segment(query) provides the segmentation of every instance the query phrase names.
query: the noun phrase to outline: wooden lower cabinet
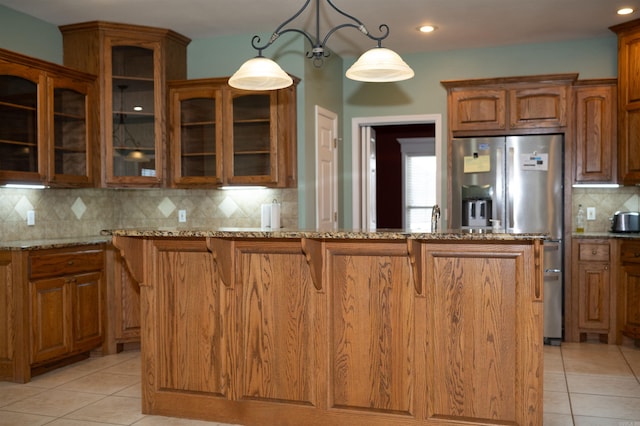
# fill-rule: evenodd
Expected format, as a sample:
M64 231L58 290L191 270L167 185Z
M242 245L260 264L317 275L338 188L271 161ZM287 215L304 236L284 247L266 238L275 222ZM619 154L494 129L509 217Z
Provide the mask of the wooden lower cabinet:
M313 425L542 424L542 369L543 365L541 244L535 240L499 244L401 240L363 240L291 238L144 238L115 236L113 244L121 250L134 278L140 283L141 311L143 413L253 425Z
M102 346L104 335L104 312L103 308L104 294L104 246L100 244L38 250L16 250L0 251L0 310L0 379L18 382L29 382L31 376L69 362L79 356L87 356L90 351Z
M573 300L578 315L577 324L577 334L582 342L586 340L589 334L598 335L601 342L614 344L618 343L616 320L616 298L617 292L614 283L612 261L615 244L606 239L574 239L572 251L575 255L572 267L572 275L574 282L573 288L577 290L577 295Z
M622 305L619 314L621 318L622 328L622 334L640 343L640 242L624 241L621 245L620 251L621 259L620 282L622 295Z

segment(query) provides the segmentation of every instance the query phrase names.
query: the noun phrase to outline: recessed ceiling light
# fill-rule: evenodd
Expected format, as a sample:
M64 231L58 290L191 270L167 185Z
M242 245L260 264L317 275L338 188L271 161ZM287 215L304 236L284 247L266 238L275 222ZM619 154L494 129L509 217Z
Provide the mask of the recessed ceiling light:
M630 14L634 12L634 9L626 7L627 8L622 8L617 11L617 14L622 15L626 15Z
M432 25L424 25L419 27L418 26L418 30L423 33L429 33L433 32L438 28Z

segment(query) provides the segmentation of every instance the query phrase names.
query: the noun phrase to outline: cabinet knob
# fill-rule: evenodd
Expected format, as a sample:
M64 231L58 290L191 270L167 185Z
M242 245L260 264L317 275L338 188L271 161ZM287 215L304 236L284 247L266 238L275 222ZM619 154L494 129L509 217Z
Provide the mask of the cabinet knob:
M68 263L68 265L73 265L74 263L74 261L73 260L69 260Z
M592 255L596 255L597 253L597 249L593 249L592 251Z

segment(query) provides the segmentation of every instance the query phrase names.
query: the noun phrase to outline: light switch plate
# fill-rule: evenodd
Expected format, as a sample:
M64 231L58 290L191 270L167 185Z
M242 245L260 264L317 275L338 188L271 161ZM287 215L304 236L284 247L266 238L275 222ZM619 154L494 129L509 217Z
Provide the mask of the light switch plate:
M593 221L591 220L596 220L596 208L594 207L588 207L587 210L587 220Z

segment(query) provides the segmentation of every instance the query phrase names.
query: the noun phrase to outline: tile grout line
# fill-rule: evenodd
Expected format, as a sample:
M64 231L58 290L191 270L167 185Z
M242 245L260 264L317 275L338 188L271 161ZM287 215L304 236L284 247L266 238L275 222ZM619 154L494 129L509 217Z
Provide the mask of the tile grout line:
M567 395L569 403L569 407L572 425L576 426L575 425L575 419L574 415L572 399L568 381L567 373L567 369L565 363L564 351L561 344L560 349L560 353L563 370L563 375L567 392Z

